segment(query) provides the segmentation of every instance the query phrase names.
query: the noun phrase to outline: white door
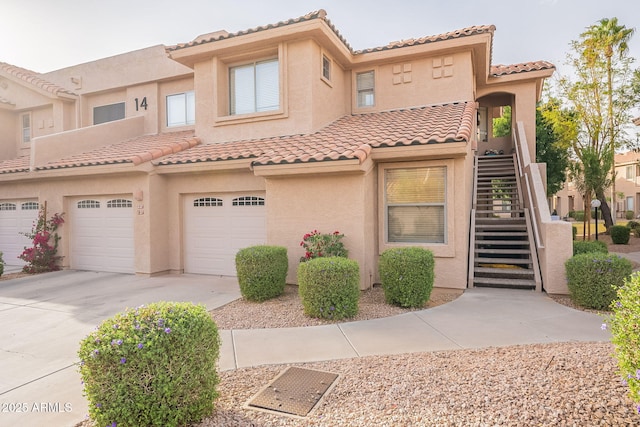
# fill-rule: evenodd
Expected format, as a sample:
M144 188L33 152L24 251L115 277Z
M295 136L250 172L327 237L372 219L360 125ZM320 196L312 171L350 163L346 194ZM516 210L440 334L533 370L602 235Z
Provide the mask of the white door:
M239 249L255 245L266 243L266 215L264 195L244 194L221 195L217 194L209 195L194 195L185 197L184 241L184 271L188 273L235 276L235 256Z
M20 233L28 233L32 231L34 224L37 220L39 209L39 205L37 201L2 201L0 204L0 250L3 254L2 256L5 263L11 266L22 266L26 263L18 258L25 248L32 246L32 240Z
M72 203L69 224L71 231L70 265L72 269L110 272L135 273L134 230L134 210L131 198L125 197L87 197L76 200Z

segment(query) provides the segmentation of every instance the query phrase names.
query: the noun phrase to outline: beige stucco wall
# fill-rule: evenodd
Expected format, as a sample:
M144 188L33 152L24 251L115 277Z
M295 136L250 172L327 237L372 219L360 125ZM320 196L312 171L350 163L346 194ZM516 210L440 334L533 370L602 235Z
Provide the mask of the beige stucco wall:
M375 74L375 103L374 107L358 108L354 89L352 93L353 112L368 112L420 106L470 100L474 99L473 94L473 68L470 51L452 54L441 54L424 57L415 57L400 61L396 60L392 62L354 68L352 76L352 87L356 87L355 77L356 73L373 70Z
M305 255L300 243L304 234L316 230L322 233L330 233L337 231L345 235L343 241L349 252L349 258L357 261L360 267L360 285L362 289L369 288L376 273L374 263L371 258L372 252L365 247L371 242L367 235L372 233L367 227L374 206L366 206L367 193L371 198L371 178L364 174L326 176L320 179L316 176L297 176L289 178L270 178L266 180L267 198L267 239L269 244L279 245L287 248L289 260L289 270L287 279L288 283L297 283L296 275L300 257Z
M18 149L17 144L19 133L17 126L18 124L18 117L13 112L0 109L0 129L4 130L0 134L0 160L8 160L17 157Z

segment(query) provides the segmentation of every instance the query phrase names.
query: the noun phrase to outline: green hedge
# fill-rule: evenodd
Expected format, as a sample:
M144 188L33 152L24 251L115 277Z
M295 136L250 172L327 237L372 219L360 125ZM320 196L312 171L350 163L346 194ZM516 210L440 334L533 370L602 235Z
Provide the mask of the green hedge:
M630 230L627 226L619 225L615 225L610 228L610 232L612 243L617 244L628 244L630 237Z
M309 260L299 265L297 273L299 292L306 315L317 318L334 319L341 319L355 316L358 311L358 302L360 294L359 285L360 277L359 266L356 261L340 257L322 257Z
M384 251L379 260L379 272L387 303L403 307L422 307L428 301L433 288L434 278L434 258L431 251L417 247L408 247L404 248L394 248Z
M576 255L565 262L565 266L570 294L573 301L581 306L596 309L607 309L615 297L617 288L621 286L623 282L632 272L632 265L630 261L617 255L595 252Z
M93 332L81 341L78 353L80 360L80 372L84 385L84 393L88 400L89 415L98 426L181 426L199 422L213 412L214 402L218 395L216 387L219 382L217 371L220 343L217 326L204 306L174 302L160 302L124 311L106 320Z
M632 210L627 210L625 213L625 218L628 220L632 220L634 218L635 214L636 213Z
M602 241L588 241L574 240L573 245L573 254L574 256L579 254L595 252L608 253L608 248L606 243Z
M620 376L629 388L629 398L640 405L640 329L638 325L640 317L640 273L633 273L617 291L617 298L611 306L613 313L609 320L611 326L612 340L615 347L615 357L618 363Z
M259 245L242 249L237 253L235 259L237 275L241 293L244 298L251 301L264 301L279 296L284 292L288 267L287 248L276 246Z

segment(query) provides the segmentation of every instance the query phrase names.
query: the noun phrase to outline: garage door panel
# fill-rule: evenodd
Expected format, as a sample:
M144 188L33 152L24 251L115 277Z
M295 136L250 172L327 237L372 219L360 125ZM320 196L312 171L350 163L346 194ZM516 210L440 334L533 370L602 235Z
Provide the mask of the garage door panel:
M215 195L190 196L185 198L184 241L184 262L185 272L191 273L235 276L235 256L238 250L246 247L266 243L266 212L264 206L264 196L246 195Z
M0 202L0 252L3 252L3 259L7 265L16 266L22 266L26 263L17 257L23 252L24 248L32 245L31 240L22 234L31 232L34 224L37 220L38 212L38 202L30 200L24 201L19 200L17 201L4 201Z
M73 203L73 215L70 224L72 230L71 267L75 269L128 273L135 273L134 227L132 201L124 198L91 197Z

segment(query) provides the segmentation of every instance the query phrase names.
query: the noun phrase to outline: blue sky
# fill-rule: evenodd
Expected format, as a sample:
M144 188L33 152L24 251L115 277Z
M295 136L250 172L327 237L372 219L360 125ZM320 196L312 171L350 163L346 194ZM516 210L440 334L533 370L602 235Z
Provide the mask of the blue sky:
M637 0L494 0L490 1L468 0L407 0L403 2L368 0L105 0L2 0L0 7L0 60L39 72L45 72L158 44L168 45L193 40L197 35L223 29L232 32L297 17L321 8L327 11L328 17L353 48L362 49L384 45L391 41L437 34L474 25L494 24L497 28L493 48L493 64L507 64L546 59L557 65L561 72L570 41L576 39L585 28L605 17L618 17L620 22L630 28L639 23L640 7ZM640 60L640 27L631 42L630 54Z

